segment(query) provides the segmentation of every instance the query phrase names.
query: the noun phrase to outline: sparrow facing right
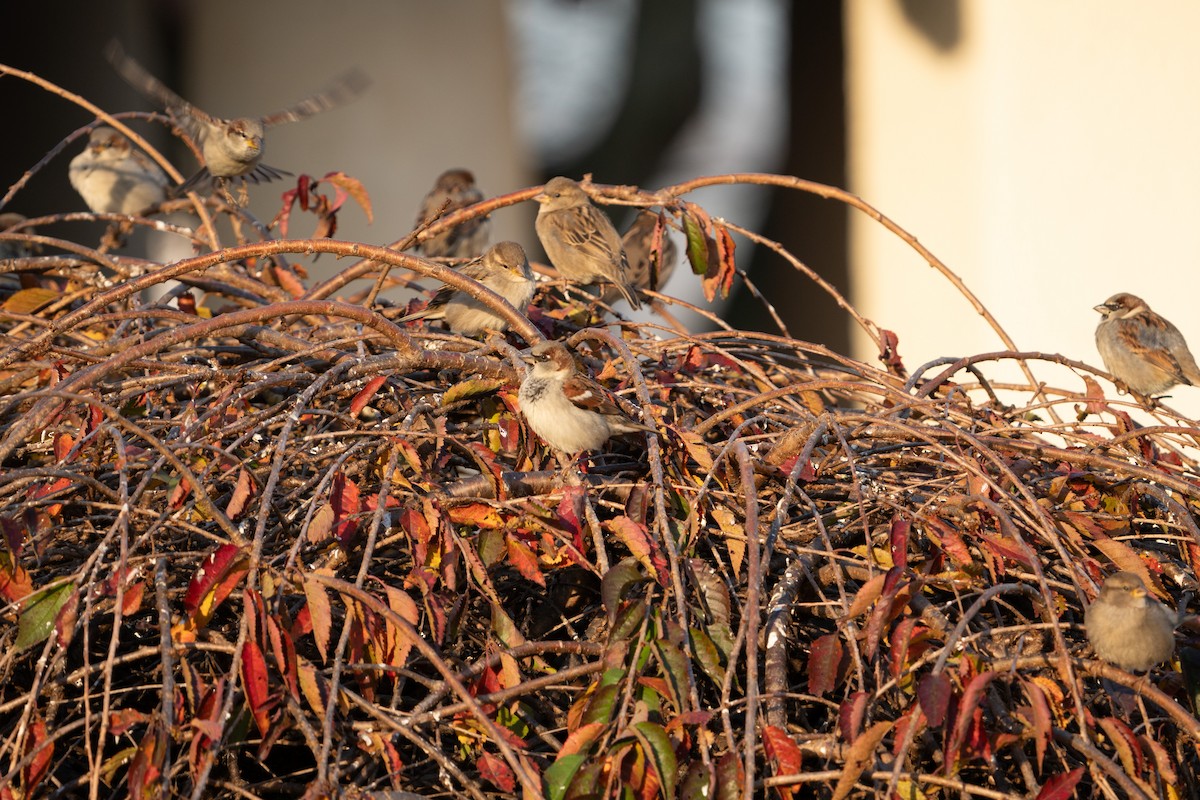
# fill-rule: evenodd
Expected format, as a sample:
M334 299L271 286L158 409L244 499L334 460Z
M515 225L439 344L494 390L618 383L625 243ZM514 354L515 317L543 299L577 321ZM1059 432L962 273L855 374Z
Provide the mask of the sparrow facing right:
M300 120L343 104L358 96L370 82L364 73L356 69L339 76L328 88L280 111L259 117L223 119L212 116L185 100L152 75L114 40L106 49L106 55L120 75L134 87L163 106L199 144L206 164L180 187L181 192L205 189L214 181L221 187L230 179L240 177L251 182L269 181L291 174L262 164L265 127Z
M1180 331L1171 323L1150 309L1144 301L1130 293L1118 293L1094 308L1103 316L1095 332L1096 345L1109 372L1131 391L1148 397L1165 391L1179 384L1200 385L1200 371Z
M164 201L169 180L161 168L145 153L134 147L130 140L112 128L101 126L92 130L86 148L72 159L69 166L70 183L81 196L91 211L97 213L134 214Z
M600 282L612 283L635 311L642 306L627 274L628 264L621 240L608 216L593 204L578 183L566 177L556 177L547 182L542 192L533 198L541 205L535 223L536 231L551 263L562 276L573 283L584 285Z
M1097 598L1085 611L1085 626L1088 638L1097 656L1127 671L1147 671L1154 666L1171 658L1175 648L1174 632L1179 616L1171 612L1155 599L1149 596L1140 578L1134 572L1122 571L1113 574L1106 579Z
M473 174L465 169L453 169L443 172L437 179L434 186L422 201L414 227L420 227L430 222L439 215L444 215L484 200L483 195L476 186ZM490 223L486 216L469 220L453 228L426 239L417 245L416 249L429 258L476 258L482 255L487 245Z
M570 455L599 448L613 435L638 431L655 432L651 428L629 419L599 385L579 374L574 358L564 345L556 341L544 341L531 348L535 363L522 383L518 395L520 408L530 428L552 448Z
M524 314L536 288L535 279L522 246L515 242L505 241L492 246L480 257L457 268L458 272L477 281L501 296L517 310ZM402 323L420 319L443 319L451 331L466 336L474 336L487 331L505 331L509 326L509 322L483 303L465 292L447 285L438 291L425 309L401 318L396 323Z

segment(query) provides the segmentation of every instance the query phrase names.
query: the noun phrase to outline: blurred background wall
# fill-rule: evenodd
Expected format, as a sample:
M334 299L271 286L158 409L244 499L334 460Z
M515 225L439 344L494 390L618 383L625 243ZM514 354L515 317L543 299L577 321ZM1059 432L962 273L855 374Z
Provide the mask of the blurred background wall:
M1199 50L1200 6L1185 0L1161 0L1150 7L1109 0L897 0L797 3L782 0L510 0L501 3L292 0L182 2L122 0L103 4L9 3L0 33L0 62L41 75L111 111L150 108L111 71L100 52L112 35L172 86L209 112L225 116L266 113L304 96L350 65L361 65L376 81L361 100L307 121L270 130L266 162L299 174L341 170L365 182L376 208L373 226L351 205L341 214L340 238L386 244L409 230L422 195L445 167L469 167L487 194L510 192L560 174L654 188L696 176L736 171L773 171L850 188L906 228L963 277L1023 348L1055 352L1095 363L1093 306L1120 289L1138 292L1200 345L1200 324L1193 313L1200 176ZM753 187L708 189L692 197L712 212L775 238L852 298L863 313L900 335L900 351L911 368L933 358L1002 349L998 339L960 296L913 252L870 220L828 200ZM0 79L0 104L9 112L0 182L8 187L69 133L91 120L82 109L17 79ZM742 247L740 258L797 335L873 360L875 354L830 301L775 256ZM66 165L82 141L50 163L6 208L32 215L84 208L66 184ZM537 253L532 204L497 213L495 236L516 239ZM766 328L765 317L742 293L723 312L735 325ZM265 221L274 216L286 185L252 188L251 210ZM1200 390L1176 389L1176 405L1200 413ZM668 290L697 297L685 267ZM193 170L191 157L174 150L181 172ZM1078 378L1049 376L1078 389Z

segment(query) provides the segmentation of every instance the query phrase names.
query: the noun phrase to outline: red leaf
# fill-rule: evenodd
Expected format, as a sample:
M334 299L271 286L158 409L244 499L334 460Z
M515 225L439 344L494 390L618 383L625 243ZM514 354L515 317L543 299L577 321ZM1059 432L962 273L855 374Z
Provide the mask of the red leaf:
M774 776L783 777L800 775L802 767L802 754L795 742L785 731L777 727L767 725L763 731L763 742L765 755L775 763ZM795 791L795 787L781 785L776 787L783 798L791 798Z
M902 377L907 376L907 371L898 352L898 336L892 331L880 328L880 359L892 373Z
M270 727L270 703L268 678L265 660L261 649L256 641L248 640L243 644L241 674L247 703L260 734L266 736Z
M248 557L237 545L226 544L218 547L205 560L190 582L184 601L184 609L187 615L196 622L196 627L202 627L220 604L230 593L248 569Z
M30 759L22 771L22 784L23 796L28 797L38 796L35 790L47 774L55 748L54 740L48 737L45 723L41 716L35 713L28 727L28 734L25 744L25 753Z
M331 488L330 503L334 512L334 535L344 547L348 546L358 528L358 523L352 517L362 510L357 484L340 471L334 477Z
M911 523L898 514L893 517L890 530L890 547L893 564L902 570L907 568L907 557L908 539Z
M812 642L808 668L808 690L811 695L822 696L833 691L836 687L839 669L843 656L843 647L839 633L831 633L820 637Z
M891 673L893 678L899 678L915 660L928 649L928 628L920 624L920 620L916 618L906 618L896 625L891 635Z
M853 743L859 735L864 718L867 705L871 694L862 690L851 695L849 699L841 704L839 710L839 728L843 738L848 743Z
M926 675L921 678L917 686L917 696L922 710L932 727L939 727L944 723L949 703L953 693L953 686L948 676L940 672Z
M975 721L974 713L978 707L992 679L996 677L997 673L993 671L984 671L972 678L967 685L959 707L948 751L948 759L957 760Z
M1074 797L1074 790L1086 771L1084 767L1078 767L1066 773L1053 776L1044 783L1041 790L1037 796L1036 800L1069 800Z
M386 376L379 375L370 379L364 387L354 397L350 405L350 415L356 418L366 405L367 406L378 390L387 380Z

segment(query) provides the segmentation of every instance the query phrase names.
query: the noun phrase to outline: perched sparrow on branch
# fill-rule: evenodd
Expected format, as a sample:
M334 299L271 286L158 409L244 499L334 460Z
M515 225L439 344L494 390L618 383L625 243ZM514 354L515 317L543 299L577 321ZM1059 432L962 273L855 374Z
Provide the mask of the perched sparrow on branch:
M661 236L661 249L656 255L653 251L653 239L660 216L657 212L643 209L638 214L633 223L622 237L622 245L628 261L627 276L630 285L637 288L659 291L666 285L678 262L678 253L674 242L668 234L669 228L664 224ZM618 289L611 287L601 296L604 303L611 304L622 296Z
M653 428L636 423L627 417L600 386L579 374L574 360L564 344L545 340L532 348L535 363L522 383L518 395L521 410L531 428L552 448L570 454L599 448L613 435L639 431L654 432Z
M1148 594L1140 578L1133 572L1122 571L1109 576L1104 583L1097 599L1085 612L1085 626L1088 638L1097 656L1127 671L1145 671L1160 663L1170 659L1174 651L1174 629L1178 622L1178 615L1170 611Z
M422 201L414 227L421 227L439 217L484 200L483 195L476 187L473 174L465 169L451 169L442 173L431 190ZM417 250L427 257L464 258L476 258L482 254L487 245L490 223L486 217L469 220L453 228L423 241L417 245Z
M1144 301L1132 294L1120 293L1111 297L1103 304L1094 307L1103 316L1095 333L1097 347L1107 368L1115 378L1135 393L1148 396L1165 391L1178 384L1200 385L1200 371L1180 331L1171 323L1150 309Z
M482 284L504 298L519 312L524 313L535 291L535 279L522 246L507 240L492 246L480 257L459 267L458 272ZM481 301L461 290L446 286L439 290L425 309L396 320L400 323L421 319L443 319L451 331L466 336L473 336L490 330L501 332L509 328L509 323Z
M535 225L537 233L551 263L564 278L577 284L611 282L634 309L640 309L641 305L627 275L627 262L620 238L607 215L591 203L589 197L576 182L564 177L554 177L535 198L541 204Z
M169 182L165 173L147 154L134 147L128 138L111 128L102 126L92 130L87 147L72 159L69 166L69 178L72 185L81 196L91 211L97 213L135 214L164 200Z
M240 177L251 182L269 181L291 174L262 164L265 128L306 118L345 103L359 95L370 81L360 70L351 70L338 78L325 90L278 112L259 117L250 117L227 120L212 116L183 99L151 74L135 60L126 54L118 42L112 41L106 50L106 55L122 77L137 89L166 108L199 144L206 164L179 189L184 192L207 187L212 178L221 186L229 179Z
M0 241L0 260L32 257L40 253L42 249L39 244L14 239L10 240ZM13 212L0 213L0 234L26 221L27 217L21 214ZM17 234L37 235L36 229L32 227L24 227Z

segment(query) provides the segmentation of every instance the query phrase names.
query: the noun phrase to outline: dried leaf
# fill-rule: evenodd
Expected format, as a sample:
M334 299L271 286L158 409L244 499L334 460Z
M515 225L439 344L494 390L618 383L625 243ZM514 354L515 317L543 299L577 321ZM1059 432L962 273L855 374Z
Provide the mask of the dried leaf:
M833 794L833 800L844 800L853 792L857 781L865 769L874 764L876 760L876 751L884 736L891 730L893 723L889 721L882 721L875 724L865 731L849 746L845 764Z

